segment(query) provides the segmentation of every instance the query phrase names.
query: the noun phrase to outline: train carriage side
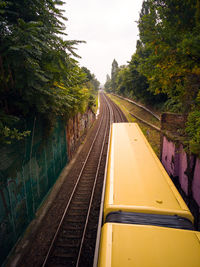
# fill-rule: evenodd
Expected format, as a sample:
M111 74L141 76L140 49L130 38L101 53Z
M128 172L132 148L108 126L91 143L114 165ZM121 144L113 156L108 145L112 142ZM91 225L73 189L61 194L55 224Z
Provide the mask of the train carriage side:
M171 180L143 134L139 127L136 123L112 123L111 136L108 159L107 175L104 208L104 221L119 221L124 218L125 222L131 220L131 215L134 220L147 220L147 221L151 220L150 215L151 213L153 221L157 220L156 215L160 216L161 224L164 217L164 222L169 216L169 224L173 224L170 220L174 220L174 225L184 223L189 224L194 221L191 213ZM138 218L144 215L145 214L144 218Z

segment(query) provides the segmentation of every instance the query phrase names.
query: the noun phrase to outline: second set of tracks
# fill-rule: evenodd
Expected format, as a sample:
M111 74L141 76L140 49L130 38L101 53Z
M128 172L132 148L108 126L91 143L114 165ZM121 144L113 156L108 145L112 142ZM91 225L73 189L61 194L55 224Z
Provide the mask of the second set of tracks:
M123 113L116 104L111 101L108 97L101 93L101 111L97 130L86 157L69 200L52 241L42 266L85 266L92 266L96 236L99 209L100 203L101 189L103 181L108 138L109 136L110 123L113 122L127 121Z

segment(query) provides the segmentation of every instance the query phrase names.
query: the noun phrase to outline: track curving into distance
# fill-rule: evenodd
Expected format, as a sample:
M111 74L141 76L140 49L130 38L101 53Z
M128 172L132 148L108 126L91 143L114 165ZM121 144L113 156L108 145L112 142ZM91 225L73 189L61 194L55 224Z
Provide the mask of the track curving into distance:
M65 204L66 206L45 258L43 262L42 266L66 266L75 267L82 266L86 267L92 265L94 253L100 205L101 199L101 195L107 151L107 146L111 121L112 122L127 121L124 115L121 111L104 93L100 93L101 107L99 122L95 135L85 159L68 202Z
M107 101L110 106L110 107L113 111L113 122L128 122L127 118L126 117L122 111L116 103L111 100L108 96L104 95Z

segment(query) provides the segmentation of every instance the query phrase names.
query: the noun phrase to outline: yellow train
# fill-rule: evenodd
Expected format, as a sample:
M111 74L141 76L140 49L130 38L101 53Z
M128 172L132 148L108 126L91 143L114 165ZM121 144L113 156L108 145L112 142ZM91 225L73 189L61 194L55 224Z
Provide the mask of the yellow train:
M200 232L193 231L193 216L150 146L139 127L136 123L113 123L111 129L106 171L106 176L102 200L102 226L99 227L98 232L94 262L94 266L105 267L195 267L200 267Z

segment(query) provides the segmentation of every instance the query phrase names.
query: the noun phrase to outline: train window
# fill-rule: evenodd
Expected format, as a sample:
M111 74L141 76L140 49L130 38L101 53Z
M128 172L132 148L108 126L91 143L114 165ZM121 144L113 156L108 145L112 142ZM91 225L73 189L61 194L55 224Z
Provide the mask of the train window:
M190 230L194 230L194 227L190 220L187 219L176 215L172 215L152 214L143 213L125 212L119 211L117 212L112 212L107 215L106 218L105 222L119 223L130 224L151 225L174 228Z

